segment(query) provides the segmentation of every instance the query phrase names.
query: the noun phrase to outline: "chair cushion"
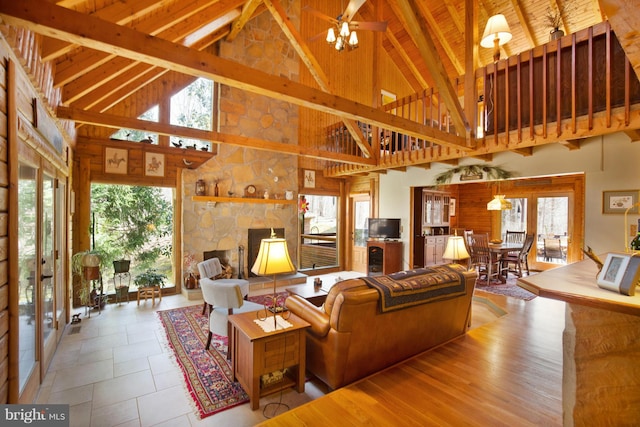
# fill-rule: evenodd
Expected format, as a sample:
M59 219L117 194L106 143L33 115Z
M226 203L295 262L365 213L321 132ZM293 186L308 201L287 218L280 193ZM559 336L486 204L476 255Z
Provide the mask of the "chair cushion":
M201 278L207 278L212 279L218 277L222 272L222 267L220 262L218 258L212 258L201 262L197 265Z
M228 320L228 308L217 307L211 312L210 319L209 330L214 334L221 336L227 336ZM233 314L236 314L261 310L265 307L260 304L248 301L244 301L241 307L233 309Z

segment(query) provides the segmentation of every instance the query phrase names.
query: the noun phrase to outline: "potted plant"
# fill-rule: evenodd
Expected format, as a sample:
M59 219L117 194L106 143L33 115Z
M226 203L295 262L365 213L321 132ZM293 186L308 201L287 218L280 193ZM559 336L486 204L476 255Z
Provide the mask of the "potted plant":
M88 307L94 307L103 308L106 302L106 297L102 292L102 282L100 272L103 257L101 251L90 250L75 253L72 257L72 270L73 274L80 278L80 286L77 291L77 295L81 305ZM96 281L99 282L99 289L96 289ZM93 280L93 289L90 287Z
M139 288L154 287L165 287L165 280L167 280L167 276L163 274L159 273L154 269L150 269L136 276L134 280L134 284Z

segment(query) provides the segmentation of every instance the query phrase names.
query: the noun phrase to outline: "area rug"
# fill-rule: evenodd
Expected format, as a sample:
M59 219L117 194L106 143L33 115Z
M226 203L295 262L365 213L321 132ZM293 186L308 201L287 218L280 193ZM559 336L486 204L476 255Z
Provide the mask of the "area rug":
M486 280L482 280L478 279L476 282L475 289L482 290L490 293L508 296L524 300L530 300L536 297L536 295L517 285L515 277L509 277L505 283L501 283L500 281L492 280L488 286Z
M187 388L195 403L201 418L207 417L222 411L249 401L248 396L239 383L232 380L232 369L230 363L226 358L227 350L227 338L215 335L213 337L210 350L204 350L208 333L208 318L202 315L202 305L185 307L157 312L160 320L165 329L170 346L183 373Z

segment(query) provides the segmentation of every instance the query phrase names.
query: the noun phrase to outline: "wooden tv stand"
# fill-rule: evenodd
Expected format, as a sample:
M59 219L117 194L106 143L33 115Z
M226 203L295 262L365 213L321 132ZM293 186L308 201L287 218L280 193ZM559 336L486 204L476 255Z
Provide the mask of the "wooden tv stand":
M367 242L367 273L369 276L378 275L385 275L396 272L402 271L402 267L403 245L401 241L375 241L371 240Z

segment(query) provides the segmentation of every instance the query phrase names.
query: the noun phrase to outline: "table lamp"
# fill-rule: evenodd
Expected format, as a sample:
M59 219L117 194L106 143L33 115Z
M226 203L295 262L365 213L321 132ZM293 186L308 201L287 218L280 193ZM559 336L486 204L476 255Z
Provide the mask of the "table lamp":
M275 314L280 312L285 311L284 305L279 305L277 301L276 280L276 275L281 274L294 272L295 268L291 261L288 251L286 240L283 238L277 238L272 228L271 231L271 237L267 239L262 239L256 260L251 270L254 274L262 276L269 275L273 275L273 299L270 307L265 306L265 308Z
M455 262L460 260L469 258L470 256L467 250L464 242L464 238L456 235L448 238L447 244L446 248L442 257L444 259L450 259Z

